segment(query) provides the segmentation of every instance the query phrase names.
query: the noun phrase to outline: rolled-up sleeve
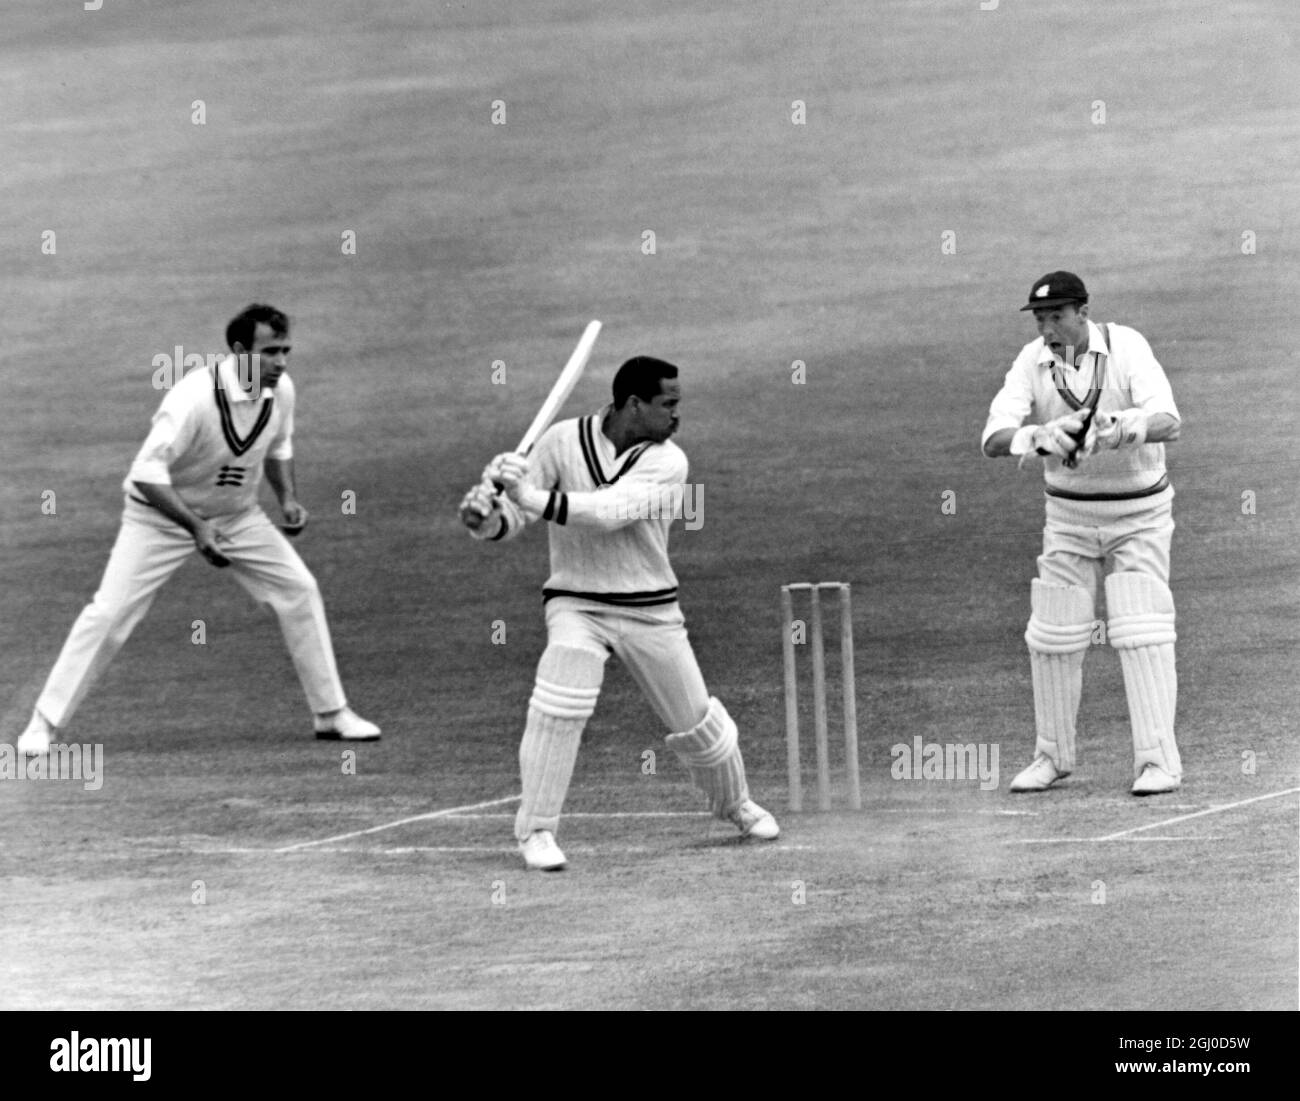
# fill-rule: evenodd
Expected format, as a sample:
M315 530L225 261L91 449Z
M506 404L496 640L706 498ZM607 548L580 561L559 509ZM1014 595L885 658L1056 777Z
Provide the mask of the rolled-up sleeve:
M294 414L296 402L296 391L291 379L283 374L276 388L275 400L280 409L281 415L279 429L267 452L268 458L284 461L292 459L294 455L292 440L294 428Z
M1128 371L1131 398L1134 405L1148 414L1166 413L1181 421L1168 379L1145 337L1135 330L1128 330L1124 335L1123 356Z
M128 481L156 484L171 484L170 468L176 456L182 453L190 442L193 432L193 425L181 402L174 400L176 391L172 391L163 401L154 416L151 429L134 460L128 474Z
M980 444L982 449L993 434L1004 429L1018 429L1032 413L1034 400L1032 380L1033 357L1027 354L1028 348L1017 357L1005 377L1002 387L992 401Z

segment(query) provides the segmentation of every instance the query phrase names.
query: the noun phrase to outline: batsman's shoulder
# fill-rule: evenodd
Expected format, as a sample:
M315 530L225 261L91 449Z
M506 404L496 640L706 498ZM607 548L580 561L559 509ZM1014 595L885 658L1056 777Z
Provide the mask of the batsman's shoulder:
M686 481L689 469L689 460L681 447L670 439L648 445L644 457L648 468L661 476L664 480L676 483Z
M579 435L579 429L583 418L575 417L555 422L543 432L534 446L533 455L550 452L562 448L566 445L576 443Z

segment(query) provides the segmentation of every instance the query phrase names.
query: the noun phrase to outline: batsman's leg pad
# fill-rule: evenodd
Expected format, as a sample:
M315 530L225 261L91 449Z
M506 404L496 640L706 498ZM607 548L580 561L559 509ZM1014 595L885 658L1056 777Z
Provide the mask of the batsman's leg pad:
M606 655L595 651L565 646L548 646L540 660L519 754L523 795L514 826L517 839L521 841L535 830L543 829L555 832L573 772L583 729L596 704L603 676Z
M1081 693L1083 661L1090 643L1094 620L1093 596L1082 587L1057 585L1034 579L1031 588L1031 616L1024 636L1030 652L1035 705L1036 733L1036 754L1048 754L1062 775L1072 772L1075 766L1076 724Z
M725 819L734 807L749 797L742 758L739 747L737 726L717 698L710 697L705 717L689 731L667 735L665 741L688 769L695 785L707 794L711 813Z
M1176 630L1173 596L1165 583L1153 575L1131 571L1111 573L1105 580L1110 644L1119 652L1130 715L1134 748L1135 778L1146 763L1153 762L1176 779L1181 778L1182 768L1174 734L1177 691L1175 655Z

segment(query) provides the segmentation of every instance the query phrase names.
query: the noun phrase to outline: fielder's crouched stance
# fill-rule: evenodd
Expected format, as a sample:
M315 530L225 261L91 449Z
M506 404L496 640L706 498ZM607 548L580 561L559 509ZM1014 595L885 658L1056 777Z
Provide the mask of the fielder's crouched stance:
M544 591L548 643L539 663L520 751L522 798L514 829L528 867L555 871L566 863L554 837L575 764L582 730L595 707L609 654L618 655L670 732L666 740L707 795L712 814L734 823L744 836L772 840L779 832L773 816L750 800L736 726L719 700L710 698L688 639L667 549L669 527L679 512L688 469L685 454L668 438L677 427L680 395L676 366L639 356L621 366L613 383L614 402L593 415L556 424L542 436L530 458L511 452L495 457L460 505L461 520L479 540L511 539L533 520L549 520L551 574ZM493 482L504 486L504 496L495 493Z
M1013 792L1041 791L1074 771L1076 726L1085 654L1091 642L1098 577L1107 561L1112 567L1104 582L1109 640L1120 656L1134 742L1134 795L1149 795L1178 789L1183 772L1174 732L1176 690L1174 605L1169 583L1173 491L1166 474L1163 442L1179 438L1180 419L1166 375L1140 332L1118 325L1098 326L1088 319L1087 293L1081 280L1070 272L1053 272L1034 283L1026 310L1032 310L1041 336L1020 351L991 407L981 444L986 455L1045 456L1046 523L1025 638L1030 652L1037 732L1035 760L1010 784Z
M76 621L39 697L31 721L18 740L19 752L33 756L48 752L53 735L69 721L85 695L145 615L160 588L197 549L214 567L227 568L252 597L275 613L310 707L318 739L367 741L380 738L380 729L348 708L337 670L322 598L313 575L257 502L263 471L278 498L287 534L298 534L309 516L296 497L292 443L295 391L287 370L289 320L272 306L253 305L229 322L226 337L234 354L209 367L186 374L165 396L123 485L126 496L121 527L98 591ZM237 357L258 369L240 373Z

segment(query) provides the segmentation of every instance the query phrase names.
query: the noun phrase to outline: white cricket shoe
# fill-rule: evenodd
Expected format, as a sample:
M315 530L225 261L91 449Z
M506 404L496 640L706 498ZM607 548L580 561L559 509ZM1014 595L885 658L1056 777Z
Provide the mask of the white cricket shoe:
M528 869L554 872L564 869L567 863L565 856L556 843L553 833L548 830L536 830L518 844Z
M760 840L771 840L779 837L779 827L773 815L751 800L747 799L739 803L727 816L728 820L735 824L743 836Z
M373 723L363 719L346 706L340 710L327 716L316 715L314 722L316 739L321 740L364 741L378 740L381 735L380 728Z
M27 727L18 738L16 748L20 756L34 757L49 753L53 729L39 712L34 712Z
M1069 773L1060 771L1050 757L1045 754L1040 753L1031 764L1019 773L1012 781L1009 788L1010 792L1033 792L1046 790Z
M1181 785L1181 779L1171 775L1154 762L1147 762L1131 788L1131 793L1135 795L1147 795L1165 793L1177 790Z

